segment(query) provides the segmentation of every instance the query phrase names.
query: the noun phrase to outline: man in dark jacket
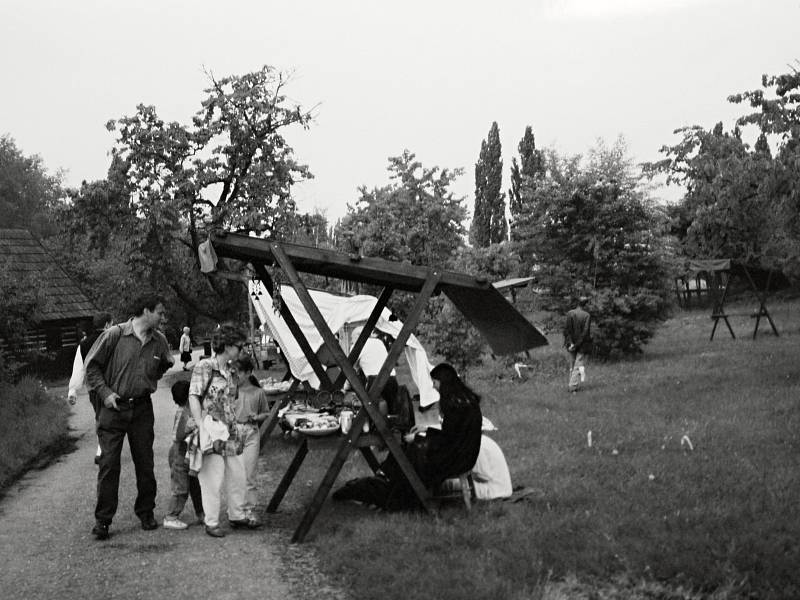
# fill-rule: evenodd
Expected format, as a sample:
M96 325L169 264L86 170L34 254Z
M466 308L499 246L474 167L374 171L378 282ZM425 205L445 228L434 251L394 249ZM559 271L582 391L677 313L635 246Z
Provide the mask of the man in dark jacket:
M564 344L570 355L570 378L569 387L570 391L577 391L582 377L580 371L576 370L584 367L584 358L591 350L591 315L584 309L588 303L588 297L579 297L578 306L567 313L563 332Z

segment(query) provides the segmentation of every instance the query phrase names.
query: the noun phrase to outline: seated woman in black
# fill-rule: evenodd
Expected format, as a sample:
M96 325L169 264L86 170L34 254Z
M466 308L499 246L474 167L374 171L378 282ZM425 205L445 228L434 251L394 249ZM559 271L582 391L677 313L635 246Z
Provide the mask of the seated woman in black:
M455 477L471 469L476 462L480 448L482 420L482 416L479 404L481 398L461 380L452 366L442 362L431 371L434 386L440 394L439 411L442 418L441 430L429 428L426 433L425 444L418 448L423 451L409 457L422 480L428 486L435 486L448 478Z
M438 485L447 478L455 477L471 469L477 460L481 441L482 416L479 404L481 398L461 380L452 366L443 362L430 372L440 396L439 409L442 419L441 430L428 428L425 437L419 436L405 448L405 452L423 483L429 487ZM390 455L381 468L386 478L364 478L348 483L334 494L334 499L353 499L391 509L413 508L418 505L417 499L394 458Z

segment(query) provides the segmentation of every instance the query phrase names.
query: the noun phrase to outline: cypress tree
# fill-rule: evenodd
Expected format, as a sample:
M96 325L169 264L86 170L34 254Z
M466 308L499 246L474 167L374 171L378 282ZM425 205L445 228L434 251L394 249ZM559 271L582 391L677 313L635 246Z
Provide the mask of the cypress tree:
M480 155L475 167L475 208L470 233L472 243L477 247L485 247L493 243L498 243L505 240L507 232L507 224L505 214L505 195L501 192L502 180L502 169L501 146L499 135L499 129L497 123L493 122L486 140L482 140Z
M518 145L518 149L520 161L517 162L516 157L512 158L511 177L511 187L509 191L509 206L511 215L512 225L518 221L521 216L528 212L530 207L525 209L521 191L524 183L535 188L536 177L544 175L545 171L543 153L536 149L535 140L531 125L527 125L524 134Z

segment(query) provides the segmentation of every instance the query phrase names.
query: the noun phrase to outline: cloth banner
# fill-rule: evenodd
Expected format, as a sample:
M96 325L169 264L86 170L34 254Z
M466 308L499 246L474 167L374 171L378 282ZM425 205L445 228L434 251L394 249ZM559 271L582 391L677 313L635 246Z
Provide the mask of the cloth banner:
M284 320L273 306L273 299L260 282L249 281L249 295L259 319L269 330L287 359L292 375L300 381L308 381L312 387L319 388L319 380ZM378 301L375 297L367 295L345 297L310 289L310 295L332 332L347 339L352 329L366 322ZM420 393L420 405L424 407L439 401L439 397L430 377L431 366L424 348L412 333L407 341L405 353L411 376ZM315 353L323 345L323 339L301 302L296 292L291 286L283 285L280 289L281 298L293 316ZM385 307L376 325L376 329L397 339L403 325L399 320L390 321L391 312ZM343 347L345 354L349 354L350 347Z

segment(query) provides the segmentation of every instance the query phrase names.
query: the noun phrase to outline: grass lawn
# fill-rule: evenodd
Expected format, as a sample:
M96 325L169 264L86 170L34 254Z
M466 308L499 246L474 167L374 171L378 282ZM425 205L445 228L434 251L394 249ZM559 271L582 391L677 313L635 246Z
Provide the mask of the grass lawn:
M731 319L738 340L719 328L713 343L708 341L711 325L707 311L680 313L663 326L640 360L611 364L589 364L587 386L575 396L566 392L566 373L555 378L553 365L560 364L560 337L552 339L552 346L535 351L532 362L542 367L525 382L509 380L510 371L488 366L471 373L468 381L483 395L482 410L500 429L491 435L504 449L514 484L534 491L520 502L479 502L469 515L460 507L446 508L437 515L380 513L355 505L328 502L305 540L316 548L323 568L360 599L607 598L800 598L800 303L788 301L769 305L781 337L766 333L751 340L753 321L745 316ZM312 449L274 521L293 530L333 454ZM280 477L295 447L275 437L266 447L271 479ZM356 453L347 462L336 486L368 469ZM587 445L587 432L592 431L593 445Z
M51 458L71 448L71 441L68 437L68 421L70 410L65 398L55 396L38 380L31 377L24 377L15 385L0 382L0 414L4 415L0 421L0 495L12 483L28 469L38 463L45 464Z

